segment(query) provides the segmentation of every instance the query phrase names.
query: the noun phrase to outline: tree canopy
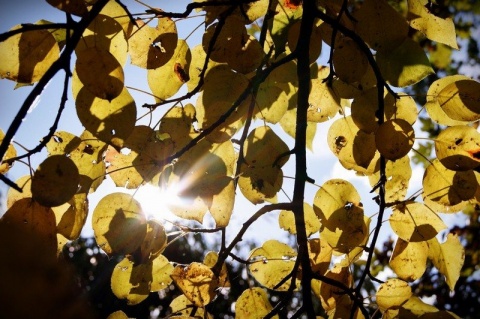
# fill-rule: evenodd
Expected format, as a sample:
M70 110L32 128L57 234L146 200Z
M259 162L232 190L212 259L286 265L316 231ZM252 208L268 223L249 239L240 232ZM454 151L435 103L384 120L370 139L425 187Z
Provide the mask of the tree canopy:
M15 82L17 91L29 90L8 127L0 132L0 180L9 186L6 211L0 220L0 254L7 257L0 267L2 316L17 317L95 318L96 314L87 307L88 300L80 299L66 262L90 216L96 245L114 264L108 272L112 295L133 307L156 295L171 302L162 314L174 318L212 318L229 311L237 318L374 318L459 318L454 312L427 303L417 289L424 275L435 273L450 291L475 271L475 251L466 235L446 222L445 216L465 211L478 218L480 199L480 134L476 128L480 115L480 82L461 71L467 69L460 61L478 62L478 46L471 34L480 5L472 1L380 0L195 0L177 12L162 10L162 2L152 4L123 0L47 0L53 10L65 12L65 22L40 21L20 24L0 34L0 78ZM36 146L27 148L15 136L53 79L61 79L50 104L49 131L43 132L31 127ZM339 176L318 182L322 160L310 161L310 153L332 153L345 171L353 171L370 185L372 197L363 199L353 183ZM135 191L147 186L156 188L156 200L179 219L173 222L147 216ZM284 230L284 240L250 241L248 231L266 215L276 216L275 222L264 226L266 232ZM171 251L182 239L188 245L211 236L215 245L201 245L185 260ZM65 110L71 104L84 131L77 133L59 125ZM378 251L381 230L390 233L394 240L382 253ZM29 173L13 181L8 172L13 165L24 165ZM107 181L116 186L92 205L91 201ZM195 18L198 26L182 37L182 23ZM422 167L421 185L411 183L413 167ZM128 318L122 310L111 313L109 319ZM139 104L138 94L149 95L152 102ZM327 132L322 141L314 142L321 128ZM379 268L392 270L385 278L379 278ZM199 42L192 45L190 36L200 32ZM146 85L126 85L128 78ZM311 199L306 192L307 187L316 189ZM234 219L241 220L241 226L231 228ZM470 273L461 275L464 264ZM247 210L240 202L250 202Z

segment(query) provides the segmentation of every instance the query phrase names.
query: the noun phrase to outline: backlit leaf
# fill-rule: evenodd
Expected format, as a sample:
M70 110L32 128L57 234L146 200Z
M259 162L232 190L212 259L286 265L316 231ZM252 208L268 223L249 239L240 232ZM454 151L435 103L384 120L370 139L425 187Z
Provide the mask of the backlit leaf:
M320 222L317 217L312 207L308 204L304 202L304 213L305 227L308 237L315 233L319 231L320 227ZM284 210L280 212L279 219L279 224L281 228L287 231L291 234L296 234L296 230L294 214L292 211Z
M366 0L354 16L357 22L355 26L356 32L369 44L371 48L379 52L388 52L393 50L397 47L407 38L408 32L408 25L404 17L401 16L395 9L390 6L386 0Z
M235 318L241 318L260 319L265 317L273 308L269 301L268 295L264 289L257 287L249 288L243 291L239 298L237 300L235 304ZM276 315L271 318L278 318L278 315Z
M393 270L400 279L407 281L413 281L418 279L422 276L426 269L428 253L428 246L425 241L415 242L407 242L400 238L398 238L389 263Z
M129 46L127 42L126 36L121 24L118 21L111 17L103 14L98 14L83 34L82 39L75 48L76 52L90 48L94 48L109 51L121 65L125 65L127 58L127 51L129 50Z
M297 252L289 246L276 240L270 240L265 242L262 246L252 250L249 257L249 263L248 268L253 277L263 286L267 288L279 291L287 291L291 284L291 279L285 281L281 285L277 286L286 276L290 274L293 269ZM298 280L296 282L298 286Z
M126 300L128 305L134 305L138 304L147 298L150 292L149 285L152 280L152 264L141 264L135 265L133 261L130 258L126 257L118 263L113 270L111 277L111 287L112 291L117 298Z
M28 84L38 82L48 69L59 56L60 51L54 36L47 30L33 30L35 31L24 32L10 37L4 41L0 42L0 55L2 58L0 61L0 78L6 78L21 83ZM17 29L21 26L16 26L12 29Z
M2 162L4 161L11 158L16 157L17 153L13 145L9 144L2 161L0 161L0 174L4 174L11 168L12 164ZM4 132L0 128L0 143L2 143L5 136Z
M368 67L368 61L366 56L363 52L353 40L349 38L343 38L335 43L335 49L333 53L333 62L335 73L341 80L347 83L351 83L360 81L367 71Z
M335 250L343 253L347 253L352 249L360 245L368 234L368 229L364 219L363 205L360 201L360 197L354 186L347 181L339 179L333 179L324 183L315 195L313 206L316 214L320 220L322 226L320 232L322 240L326 240L331 247Z
M123 88L122 92L116 97L110 100L102 99L97 97L89 90L84 86L79 92L76 98L75 104L78 117L84 127L100 140L116 147L121 148L134 129L137 115L135 102L126 88Z
M94 96L110 101L121 94L124 89L124 76L123 69L115 57L108 50L92 47L77 52L77 57L75 69L79 79L83 84Z
M108 319L128 319L128 317L123 311L119 310L112 313L106 318Z
M33 199L44 206L50 207L60 205L66 202L77 192L80 178L77 166L74 163L70 158L62 155L54 155L49 157L40 164L35 173L32 179L31 189Z
M427 92L425 108L427 112L431 119L439 124L449 126L458 125L462 125L468 123L468 121L460 121L452 119L445 111L442 107L439 98L439 94L448 86L453 83L464 80L469 80L471 79L463 75L451 75L440 79L433 82L429 88Z
M427 56L419 44L410 38L406 38L400 45L388 53L378 52L376 58L379 67L385 79L394 86L399 87L404 87L412 85L420 81L429 75L434 73Z
M435 151L438 158L443 165L450 170L459 171L463 171L473 169L480 165L480 133L473 127L461 125L463 126L456 126L448 127L442 131L440 133L435 140Z
M185 40L179 39L172 57L168 61L167 63L155 69L148 70L147 79L148 77L148 84L155 97L156 102L160 102L169 98L176 94L182 85L189 80L188 70L191 59L191 55L189 47Z
M240 175L238 183L243 195L254 204L257 204L274 197L281 188L283 180L283 173L281 168L287 161L289 157L288 152L288 146L276 135L272 129L267 126L262 126L253 130L248 136L244 145L244 163L242 163L242 174Z
M286 111L286 112L281 119L279 123L285 132L292 137L295 138L296 134L296 119L297 111L296 107L291 109ZM308 121L307 123L306 136L306 145L309 150L313 151L313 141L315 137L317 130L317 123Z
M363 131L370 133L375 132L379 127L377 114L378 106L378 88L375 87L364 91L357 95L355 97L351 105L351 116L356 125ZM391 94L385 90L384 93L384 121L390 120L401 119L412 125L416 122L418 112L416 104L412 97L401 93L399 93L399 99L397 99Z
M388 279L385 283L381 284L377 291L376 296L377 303L381 311L385 311L390 308L402 306L412 295L412 291L408 283L404 281L399 279L394 278L392 279Z
M432 239L437 235L439 231L446 229L447 227L438 215L422 203L412 202L409 202L395 206L392 214L389 219L391 227L396 234L406 242L420 242Z
M467 201L473 197L477 188L478 183L473 172L474 171L455 171L445 168L437 158L426 169L423 178L423 189L424 187L423 197L424 203L434 210L449 213L459 211L465 207Z
M196 307L186 296L182 294L171 301L169 308L172 314L176 314L176 316L172 316L169 318L193 318L189 315L191 315L195 308L195 316L202 318L210 319L213 317L209 313L205 313L204 308L200 307Z
M360 130L355 124L351 116L347 116L338 119L330 126L327 137L327 141L330 149L336 157L338 157L342 165L348 169L353 169L360 173L370 174L374 173L376 160L375 159L378 155L375 144L375 135L366 133Z
M75 15L79 16L83 16L88 13L88 9L87 4L85 0L47 0L48 3L53 6L65 12Z
M468 79L456 81L445 86L438 94L438 101L444 112L451 118L458 121L475 121L480 119L480 109L478 102L480 99L480 82Z
M141 19L137 19L136 22L138 26L134 26L128 38L130 56L131 56L131 64L148 69L155 69L164 65L173 57L177 45L178 37L175 22L169 17L159 18L156 28L154 28L144 23Z
M222 287L230 287L230 283L228 277L228 275L227 266L225 262L222 265L220 272L218 282L219 280L219 286ZM213 251L209 251L205 256L203 263L207 266L210 267L214 267L218 260L218 253Z
M321 240L317 238L313 238L308 241L309 255L311 267L313 272L317 273L322 275L326 273L330 265L333 251L326 241Z
M465 251L457 235L449 233L444 243L440 244L437 238L434 238L428 242L429 250L429 258L440 273L445 276L446 282L452 292L454 290L456 282L460 276L460 271L463 265L465 258Z
M451 18L444 19L433 14L425 7L426 1L420 0L408 0L408 13L407 18L411 27L423 33L428 38L433 41L446 44L455 49L458 49L458 45L456 39L455 27L454 22Z
M131 134L125 142L122 150L118 151L109 145L105 155L105 162L108 164L107 171L117 186L125 187L134 189L146 182L150 182L157 175L161 172L162 167L157 162L164 159L172 153L172 142L167 140L163 141L158 140L155 133L150 127L144 126L136 126Z
M133 253L142 244L147 232L147 225L140 204L130 195L123 193L111 193L102 198L94 209L92 219L92 225L97 244L109 255L120 255Z
M86 222L88 214L88 199L86 193L78 193L73 196L67 203L57 208L53 208L55 214L60 213L60 219L57 223L57 232L65 237L70 240L74 240L79 237L84 226Z
M144 261L152 260L158 256L166 248L167 244L167 235L164 226L155 220L148 220L147 223L146 235L140 247L141 260Z
M186 145L193 137L194 130L192 125L195 118L195 109L192 104L188 104L183 107L173 107L162 117L157 135L157 136L169 136L165 138L172 139L173 145L173 150L178 151Z
M387 159L394 161L405 156L412 148L414 143L415 135L414 129L407 121L400 119L392 119L394 120L389 120L381 124L377 130L375 136L375 141L378 151Z
M387 161L386 166L386 175L385 192L386 190L385 198L387 203L391 203L404 200L407 194L410 179L412 175L412 170L410 162L410 159L407 155L395 161ZM372 187L377 184L380 178L380 172L376 171L375 173L369 176L369 180ZM377 188L376 193L380 192Z
M328 76L329 68L320 68L318 71L318 78L312 79L311 82L311 89L308 101L309 103L309 107L307 111L307 120L313 122L324 122L334 117L341 109L339 96L335 92L333 88L326 82L322 80Z
M189 75L190 79L187 83L188 91L192 91L195 87L196 88L200 80L201 71L202 71L205 64L206 54L202 46L203 45L197 45L191 49L191 53L192 57L191 62L189 68ZM214 60L209 59L206 71L222 63L212 61Z
M337 306L337 302L340 303L342 298L341 288L336 287L331 285L324 282L320 282L319 297L323 308L328 312L334 311ZM340 267L336 264L333 268L328 271L325 275L326 277L337 281L347 287L349 287L352 283L352 275L348 267Z
M174 269L171 275L175 284L194 305L198 307L203 307L212 302L216 294L215 292L219 285L218 280L210 268L203 264L196 262L194 262L186 266L177 265Z
M303 11L301 6L294 6L284 5L288 2L284 1L278 1L276 8L274 10L277 14L274 15L274 18L269 21L269 30L272 38L275 45L275 55L277 56L285 51L285 47L287 40L289 28L297 21L300 19Z
M198 121L199 129L206 129L212 125L224 115L241 96L241 95L248 85L248 80L244 75L233 72L227 65L219 65L209 70L206 75L202 93L199 96L196 103L196 117ZM246 96L245 100L241 101L235 111L216 128L207 138L212 141L217 142L222 142L232 137L243 123L243 120L251 100L250 96Z

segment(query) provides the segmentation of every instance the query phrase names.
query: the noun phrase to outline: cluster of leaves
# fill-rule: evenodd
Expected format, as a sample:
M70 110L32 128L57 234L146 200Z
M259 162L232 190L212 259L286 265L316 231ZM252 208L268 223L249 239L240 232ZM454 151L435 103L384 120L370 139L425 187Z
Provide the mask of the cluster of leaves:
M136 198L121 191L105 195L93 210L92 224L97 244L106 254L119 260L111 275L112 293L132 306L173 284L183 293L170 302L171 312L180 316L209 317L207 306L215 302L221 288L230 286L225 262L243 263L258 285L244 290L234 304L237 318L275 317L292 302L292 296L299 292L303 299L293 315L315 317L314 297L330 318L368 318L368 307L379 310L385 318L457 316L427 304L413 294L410 283L422 277L429 259L453 291L464 260L464 250L457 235L449 234L441 244L436 235L447 227L438 214L458 212L479 200L480 133L470 125L480 119L480 83L463 75L444 76L431 84L423 108L434 122L446 127L434 141L436 157L425 169L421 194L407 198L418 113L416 99L391 88L410 88L434 72L428 56L417 39L423 37L454 49L458 48L453 20L433 15L426 0L407 0L404 16L385 0L367 0L360 3L336 0L222 1L192 2L183 13L171 13L149 8L146 20L135 19L121 1L48 1L51 5L67 13L67 24L44 22L18 26L0 36L0 76L22 85L36 83L7 132L0 136L1 178L12 187L8 195L8 210L0 221L1 228L21 229L24 242L41 240L48 248L49 263L59 254L66 242L78 238L89 213L88 199L108 175L119 188L136 189L147 183L174 193L179 199L168 206L179 218L202 222L208 212L216 224L213 229L178 226L182 232L219 232L223 239L217 252L206 253L204 259L185 264L167 259L163 253L169 243L167 231L161 221L148 220ZM375 225L364 211L361 197L351 182L336 178L322 183L311 203L305 200L305 184L312 181L306 161L307 148L312 149L317 126L330 123L326 144L345 169L353 170L370 181L378 209ZM36 148L20 156L10 142L36 97L61 69L66 73L60 108L51 130ZM386 210L392 209L388 224L398 237L389 263L397 277L380 283L374 296L363 296L363 286L371 273L373 253ZM279 211L279 226L296 237L296 247L272 239L253 249L245 260L232 253L247 230L261 215ZM137 125L138 108L125 83L124 67L128 60L137 67L146 69L148 84L157 103L144 106L153 114L162 105L173 104L156 125ZM187 18L195 8L205 13L205 32L199 45L190 49L185 39L179 39L174 18ZM225 235L234 209L237 189L253 204L262 204L228 244ZM45 148L49 156L30 174L13 183L4 175L12 164ZM69 89L72 93L78 118L86 130L79 136L56 128L64 107ZM291 158L295 159L295 180L291 200L279 200L285 175L282 168ZM324 44L330 49L329 66L316 64ZM284 297L272 306L267 291L285 292ZM289 149L278 130L293 137L296 145ZM11 234L0 243L15 246L19 236ZM245 25L259 24L259 34L250 35ZM355 279L352 268L359 263L364 263L360 276ZM69 68L74 53L76 57L73 70ZM118 311L110 318L125 318ZM179 96L184 85L189 93ZM185 101L196 97L195 106ZM365 297L372 303L366 307Z

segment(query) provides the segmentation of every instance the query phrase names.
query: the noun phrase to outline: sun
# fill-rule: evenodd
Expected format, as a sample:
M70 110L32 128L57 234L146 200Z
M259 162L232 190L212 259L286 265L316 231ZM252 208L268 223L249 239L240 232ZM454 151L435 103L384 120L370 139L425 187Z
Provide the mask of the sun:
M181 197L178 195L179 191L177 187L170 187L162 189L160 187L149 184L147 184L140 187L136 192L134 196L140 203L147 219L155 219L163 221L172 221L170 222L180 219L169 210L169 205L178 203L182 201Z

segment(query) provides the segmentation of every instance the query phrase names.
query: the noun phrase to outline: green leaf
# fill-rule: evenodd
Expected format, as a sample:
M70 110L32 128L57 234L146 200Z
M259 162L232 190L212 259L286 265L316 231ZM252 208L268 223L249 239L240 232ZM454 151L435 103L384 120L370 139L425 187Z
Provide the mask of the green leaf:
M400 45L388 53L378 52L376 58L379 67L385 79L394 86L399 87L406 87L415 84L434 72L431 66L428 58L423 50L417 42L407 37Z

